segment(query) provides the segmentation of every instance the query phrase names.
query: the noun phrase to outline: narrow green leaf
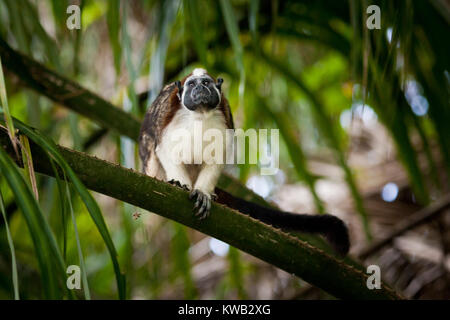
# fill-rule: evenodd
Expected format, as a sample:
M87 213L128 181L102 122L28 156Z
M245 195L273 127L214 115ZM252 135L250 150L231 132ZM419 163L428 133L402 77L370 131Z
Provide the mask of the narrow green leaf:
M437 167L433 158L429 141L421 122L419 118L410 112L410 116L412 119L415 127L421 139L422 143L422 147L428 162L428 167L431 178L438 189L442 190L442 186L440 180Z
M131 38L128 32L128 3L125 3L123 7L123 15L122 28L123 48L126 66L128 72L129 78L128 92L127 93L129 96L131 104L131 109L132 113L136 115L140 112L139 111L137 97L135 90L135 82L138 76L136 70L135 66L133 65L132 56ZM124 110L129 112L130 110ZM128 99L128 96L125 98Z
M192 270L191 263L189 257L189 252L190 242L186 231L186 227L178 223L172 222L175 234L172 240L172 250L175 269L175 274L181 274L184 284L184 295L185 299L195 299L198 295L198 293L193 280L192 275L191 268Z
M152 54L149 66L149 76L150 92L147 101L147 107L151 105L151 104L158 94L162 87L164 79L165 65L169 43L171 29L176 17L176 14L181 4L182 3L174 0L168 0L163 2L160 11L160 21L158 28L156 48Z
M10 250L11 255L12 273L12 279L14 291L14 297L15 301L20 299L19 294L19 285L17 267L15 251L14 245L11 233L9 227L7 218L5 208L4 202L2 194L0 189L0 210L2 214L4 220L6 232L8 243Z
M55 163L53 159L49 158L54 174L55 178L57 182L58 192L60 202L61 214L61 224L63 235L63 242L62 246L63 250L63 257L65 264L67 261L67 224L66 220L67 212L67 207L66 202L67 198L65 195L65 189L58 170Z
M58 29L64 30L62 29L65 28L67 14L66 12L68 4L68 0L51 0L51 4L53 17L55 23L55 27L56 25Z
M14 126L10 112L8 102L6 90L6 86L4 76L2 65L1 56L0 58L0 100L4 115L4 117L9 136L15 149L17 154L17 150L15 138L15 131Z
M120 74L121 60L122 51L120 39L120 0L109 0L108 3L107 15L106 16L109 34L109 38L111 46L113 51L114 61L115 70L117 75Z
M73 63L73 72L75 77L79 75L80 69L80 53L81 43L83 32L82 34L82 29L76 29L75 32L74 48ZM83 12L83 8L86 2L86 1L81 0L80 7L80 12Z
M371 69L371 73L375 79L373 93L377 103L374 106L380 119L390 132L398 150L398 157L403 163L407 171L413 189L416 197L419 203L426 204L430 201L428 192L418 160L417 153L411 140L407 120L405 116L410 112L405 108L409 108L405 99L400 93L400 88L396 85L393 86L387 79L386 75L382 73L376 64L370 62ZM398 76L390 72L388 77L396 80L392 81L397 84ZM384 73L393 71L386 69ZM393 105L397 107L388 107Z
M229 265L229 271L230 281L233 287L237 290L237 294L239 299L248 299L248 297L244 287L243 267L241 258L240 257L240 251L234 247L230 245L227 257Z
M64 284L66 276L64 263L57 246L52 232L40 209L38 204L27 184L15 164L7 154L3 148L0 148L0 170L6 179L25 218L34 244L41 272L41 278L46 298L57 299L62 297L58 285L58 279ZM57 278L54 272L55 268L57 272Z
M235 15L230 1L226 0L220 0L220 3L223 15L226 28L234 51L236 55L236 60L239 69L243 69L243 49L239 37L239 28L237 22L236 16Z
M252 36L252 40L254 45L257 45L257 40L258 36L257 31L258 33L258 13L260 4L260 0L251 0L250 2L249 19L249 23L250 31Z
M23 16L21 13L21 9L18 1L12 0L5 0L11 19L11 30L17 42L19 49L23 52L30 54L30 46L29 36L25 29L25 25L23 22Z
M88 284L87 275L87 270L85 264L81 246L81 243L78 231L75 215L73 210L70 191L69 186L66 181L66 188L68 201L75 235L80 266L82 271L83 289L85 296L86 301L91 299L90 292Z
M41 23L41 18L38 13L36 7L28 0L23 0L18 8L20 12L22 19L26 19L27 23L23 23L27 28L27 33L37 38L39 42L43 45L45 53L47 57L51 63L58 71L62 72L62 67L60 61L60 52L57 45L55 40L49 35L43 27Z
M244 107L245 80L246 78L245 73L243 53L243 48L239 36L239 29L236 16L235 15L230 1L226 0L220 0L221 7L226 27L236 58L237 67L239 71L240 75L239 92L239 104Z
M117 252L113 243L109 232L98 205L92 196L85 187L71 168L57 150L56 144L52 140L41 134L35 129L30 128L18 120L14 119L17 128L47 152L51 156L67 175L89 212L106 245L111 257L118 287L119 299L125 299L126 289L125 277L121 272L117 257Z
M186 12L189 19L188 19L191 32L190 32L194 45L195 49L202 64L208 69L207 54L207 44L204 38L204 28L202 22L202 15L200 14L201 10L200 7L206 3L202 2L201 4L199 0L184 0L183 4L185 7Z
M32 156L28 139L25 135L20 135L22 158L26 175L36 199L37 200L39 200L39 195L37 187L36 178L34 170Z

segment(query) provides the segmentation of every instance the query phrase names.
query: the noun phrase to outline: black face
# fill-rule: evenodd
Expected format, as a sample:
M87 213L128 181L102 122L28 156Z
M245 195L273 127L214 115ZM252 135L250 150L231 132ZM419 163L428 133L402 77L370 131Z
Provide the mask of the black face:
M217 107L220 102L220 96L222 79L218 79L217 85L209 76L200 77L189 79L184 83L182 95L183 101L184 106L191 110L195 110L201 107L205 108L210 109Z

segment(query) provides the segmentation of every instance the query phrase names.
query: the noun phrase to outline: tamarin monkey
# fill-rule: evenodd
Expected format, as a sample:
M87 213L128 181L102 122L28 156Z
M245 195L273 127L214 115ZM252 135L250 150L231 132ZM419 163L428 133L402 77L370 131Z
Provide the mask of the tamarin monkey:
M284 230L319 234L325 237L337 252L343 255L347 254L350 245L347 227L340 218L330 215L320 215L298 214L279 211L266 207L235 197L215 187L224 166L224 160L219 163L203 158L203 149L192 147L188 156L173 152L176 142L174 135L179 128L191 133L190 143L194 144L193 139L199 135L194 134L195 124L201 123L203 132L212 128L220 130L225 138L226 129L234 129L232 114L227 100L223 95L221 87L223 81L220 77L216 80L203 69L198 68L182 80L166 85L152 104L146 114L141 128L139 140L139 152L145 174L170 183L190 191L190 197L194 202L194 214L202 220L209 215L212 200L216 201L266 223ZM202 163L195 163L194 158L202 158ZM224 150L228 150L228 146L224 145Z

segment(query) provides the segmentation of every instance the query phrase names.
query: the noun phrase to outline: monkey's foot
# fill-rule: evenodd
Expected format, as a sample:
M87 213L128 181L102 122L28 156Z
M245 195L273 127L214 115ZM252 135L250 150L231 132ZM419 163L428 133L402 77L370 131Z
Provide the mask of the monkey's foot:
M183 184L182 184L177 180L173 179L169 181L168 182L168 183L181 188L187 191L189 191L190 190L188 186L189 185Z
M189 198L195 200L194 208L193 210L195 211L194 215L198 217L201 220L209 216L211 205L211 195L206 193L204 193L197 189L194 189L190 194Z

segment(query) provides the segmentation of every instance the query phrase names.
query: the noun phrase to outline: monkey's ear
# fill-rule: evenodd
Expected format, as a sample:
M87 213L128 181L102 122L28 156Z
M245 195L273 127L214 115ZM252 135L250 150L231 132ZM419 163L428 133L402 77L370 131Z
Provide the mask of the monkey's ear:
M182 86L180 81L176 81L175 83L178 89L178 91L177 95L180 100L181 100L183 88L183 86Z
M224 80L222 78L218 78L217 81L216 86L219 91L221 91L221 87Z

